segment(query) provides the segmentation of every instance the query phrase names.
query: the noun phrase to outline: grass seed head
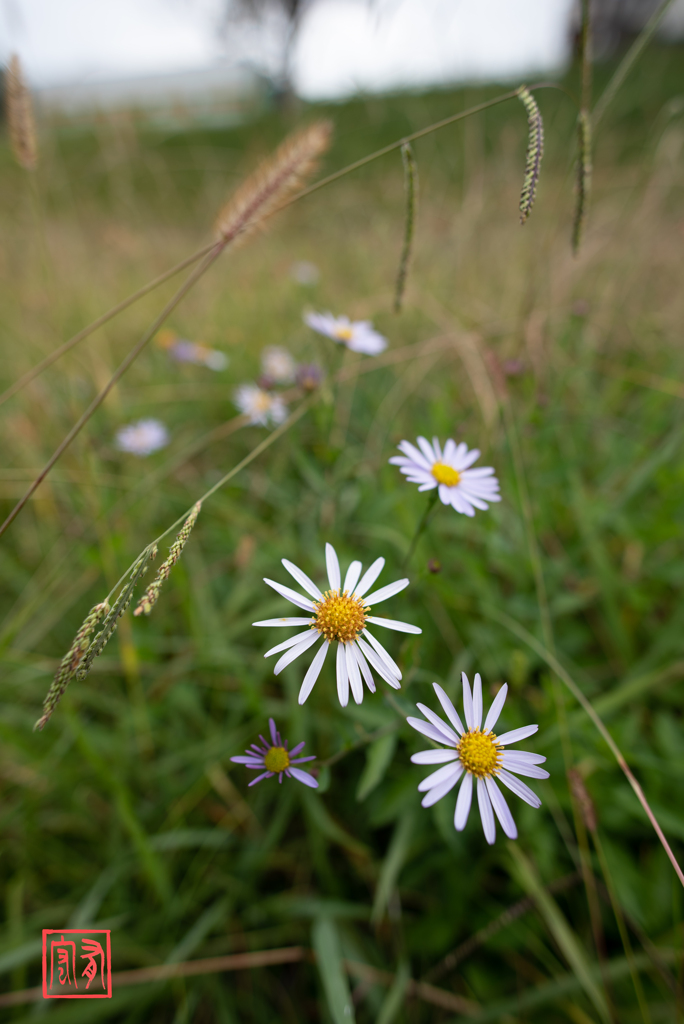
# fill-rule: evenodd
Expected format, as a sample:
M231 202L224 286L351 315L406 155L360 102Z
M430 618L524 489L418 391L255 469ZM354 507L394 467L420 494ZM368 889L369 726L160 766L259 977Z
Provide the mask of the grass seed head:
M90 645L90 639L95 628L105 617L110 610L109 602L105 601L93 607L79 629L69 650L62 660L44 702L42 717L35 723L34 730L42 730L50 718L67 687L76 674L83 658Z
M36 170L38 159L37 141L32 99L25 82L19 57L14 53L10 59L6 74L6 108L11 148L19 165L28 171Z
M321 156L329 147L332 130L331 121L319 121L288 136L272 156L266 159L238 188L221 211L215 223L218 239L228 243L239 237L244 238L259 227L268 216L273 213L297 192L314 171Z
M201 508L201 502L198 501L187 518L170 549L169 554L165 561L160 565L155 578L143 595L134 611L134 615L138 616L142 614L149 615L152 608L157 602L163 582L169 577L171 569L178 561L195 524Z
M526 86L521 86L518 91L518 95L526 111L528 120L528 142L524 180L520 200L520 223L524 224L530 213L535 200L544 148L544 130L542 117L535 99Z

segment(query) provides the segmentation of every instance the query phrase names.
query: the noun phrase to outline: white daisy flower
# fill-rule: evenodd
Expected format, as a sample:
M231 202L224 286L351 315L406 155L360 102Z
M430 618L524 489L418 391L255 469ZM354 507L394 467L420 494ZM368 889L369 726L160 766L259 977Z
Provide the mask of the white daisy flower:
M500 501L499 484L492 467L469 468L480 456L479 450L475 449L469 451L465 443L456 444L451 438L447 440L442 451L437 437L433 438L432 445L425 437L417 437L418 448L404 439L398 446L403 455L389 458L389 463L397 465L410 482L419 484L419 491L427 491L439 487L439 497L443 504L450 505L458 512L471 517L475 515L475 509L487 510L489 503Z
M363 701L363 680L372 694L377 689L370 667L393 688L400 689L401 670L381 644L368 630L368 624L386 627L405 633L420 634L422 630L408 623L370 615L371 608L401 591L410 583L406 578L368 593L385 565L385 558L377 558L362 576L361 561L352 561L342 582L339 560L334 549L328 542L325 549L329 589L323 592L297 567L284 558L281 563L307 593L310 598L269 579L264 581L281 595L308 613L311 617L285 617L254 622L253 626L302 626L306 629L268 651L265 657L285 651L273 669L276 675L322 638L322 642L303 680L298 699L300 705L306 701L320 673L330 645L336 642L336 669L338 697L343 708L348 704L350 688L357 705Z
M352 351L373 356L379 354L387 348L388 344L387 339L375 330L370 321L361 321L351 322L347 316L336 317L330 313L321 313L313 312L305 314L304 319L306 324L319 333L347 346Z
M169 434L165 425L157 419L151 418L146 418L121 428L117 432L115 440L116 446L121 450L142 457L146 456L166 446L169 442Z
M261 360L262 371L265 377L270 381L281 384L291 383L294 379L296 368L296 363L289 351L283 347L273 346L263 349Z
M318 782L312 775L294 766L316 759L314 755L295 758L305 745L304 740L289 751L287 739L283 742L273 719L269 718L270 733L272 742L270 744L262 735L258 736L263 746L254 744L242 755L231 757L231 761L244 764L252 770L259 770L263 772L249 783L250 787L265 779L278 774L278 781L282 784L283 774L313 788L318 788Z
M433 686L449 724L423 704L416 705L427 720L407 718L408 725L445 748L425 750L412 755L411 762L423 765L444 765L419 783L418 790L427 794L422 801L422 807L432 806L450 791L463 776L456 804L454 824L457 831L465 829L471 805L474 777L477 783L477 799L485 837L490 846L495 840L495 812L506 836L517 839L517 828L503 795L496 782L495 777L514 793L534 808L541 806L541 801L529 787L518 779L516 774L539 779L549 778L549 772L537 766L547 759L543 756L528 752L504 750L505 746L527 738L537 732L538 724L515 729L498 736L492 731L502 710L509 687L505 683L498 692L482 726L483 708L481 677L476 673L472 694L467 676L462 673L463 699L466 724L465 729L453 704L443 689L435 682Z
M236 391L234 395L235 404L242 414L247 416L251 424L266 426L270 424L276 425L281 423L287 418L287 408L281 397L273 394L255 384L243 384Z

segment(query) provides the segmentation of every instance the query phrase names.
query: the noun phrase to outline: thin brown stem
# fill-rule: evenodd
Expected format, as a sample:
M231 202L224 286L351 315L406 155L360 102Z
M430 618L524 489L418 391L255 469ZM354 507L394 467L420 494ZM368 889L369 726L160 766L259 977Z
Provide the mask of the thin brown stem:
M0 527L0 536L5 532L47 476L49 472L105 399L112 389L121 378L171 313L223 250L226 244L222 241L213 245L211 251L189 276L186 281L167 304L140 340L123 361L105 386L99 393L65 437L31 485Z
M622 753L594 708L562 665L552 653L521 625L505 613L490 606L486 606L486 612L525 642L547 663L564 683L585 711L607 744L642 806L677 875L680 882L684 888L684 874L639 784L628 765Z
M28 371L0 395L0 406L6 402L81 341L89 336L102 326L168 280L205 256L214 248L216 243L212 242L152 280L106 312L71 338L66 341L32 369Z

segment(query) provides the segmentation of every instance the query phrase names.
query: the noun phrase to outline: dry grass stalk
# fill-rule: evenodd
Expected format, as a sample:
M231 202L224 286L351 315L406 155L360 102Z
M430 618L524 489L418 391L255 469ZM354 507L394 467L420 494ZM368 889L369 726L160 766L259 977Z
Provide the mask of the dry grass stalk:
M417 201L417 189L418 185L417 168L412 148L410 143L403 143L401 150L405 180L406 212L404 240L397 277L395 291L394 312L399 313L402 305L409 266L411 260Z
M332 130L330 121L318 121L306 128L288 136L274 154L263 162L238 188L217 217L216 228L219 239L228 244L239 236L243 238L255 230L269 216L291 198L315 169L319 158L329 147Z
M581 245L588 207L591 186L592 166L592 144L591 121L590 116L587 110L580 110L577 127L578 135L578 155L576 185L576 203L573 223L572 242L573 252L576 256Z
M197 501L170 549L169 555L160 567L155 578L146 591L134 611L134 615L138 616L142 614L149 615L152 608L157 602L163 582L169 577L171 569L178 561L195 524L201 508L201 501Z
M34 730L42 730L47 723L69 684L75 676L90 645L90 638L95 628L105 617L110 610L109 602L105 601L94 606L90 611L77 633L69 650L62 660L43 704L43 716L35 723Z
M568 770L567 775L571 792L576 802L586 828L590 833L594 834L597 827L597 820L595 806L587 790L583 779L579 771L575 767Z
M38 159L37 141L32 100L24 79L21 63L17 54L12 54L6 72L6 110L11 148L19 165L28 171L36 170Z
M520 200L520 223L524 224L530 213L535 200L544 148L544 131L542 117L535 99L526 86L521 86L518 92L518 96L526 110L528 121L528 145L526 159L525 175Z

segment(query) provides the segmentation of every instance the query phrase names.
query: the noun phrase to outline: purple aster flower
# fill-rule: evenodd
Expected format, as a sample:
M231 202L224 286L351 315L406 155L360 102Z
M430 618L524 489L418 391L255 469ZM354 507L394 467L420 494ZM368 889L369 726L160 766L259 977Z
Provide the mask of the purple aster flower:
M231 761L243 764L253 770L263 771L248 784L252 786L264 779L277 775L281 784L284 774L312 788L318 788L318 782L312 775L294 766L315 759L315 755L300 757L295 757L306 746L304 741L288 751L288 740L282 741L280 734L276 729L274 720L270 717L269 722L270 734L272 742L270 743L260 734L261 746L254 744L242 755L231 757Z

